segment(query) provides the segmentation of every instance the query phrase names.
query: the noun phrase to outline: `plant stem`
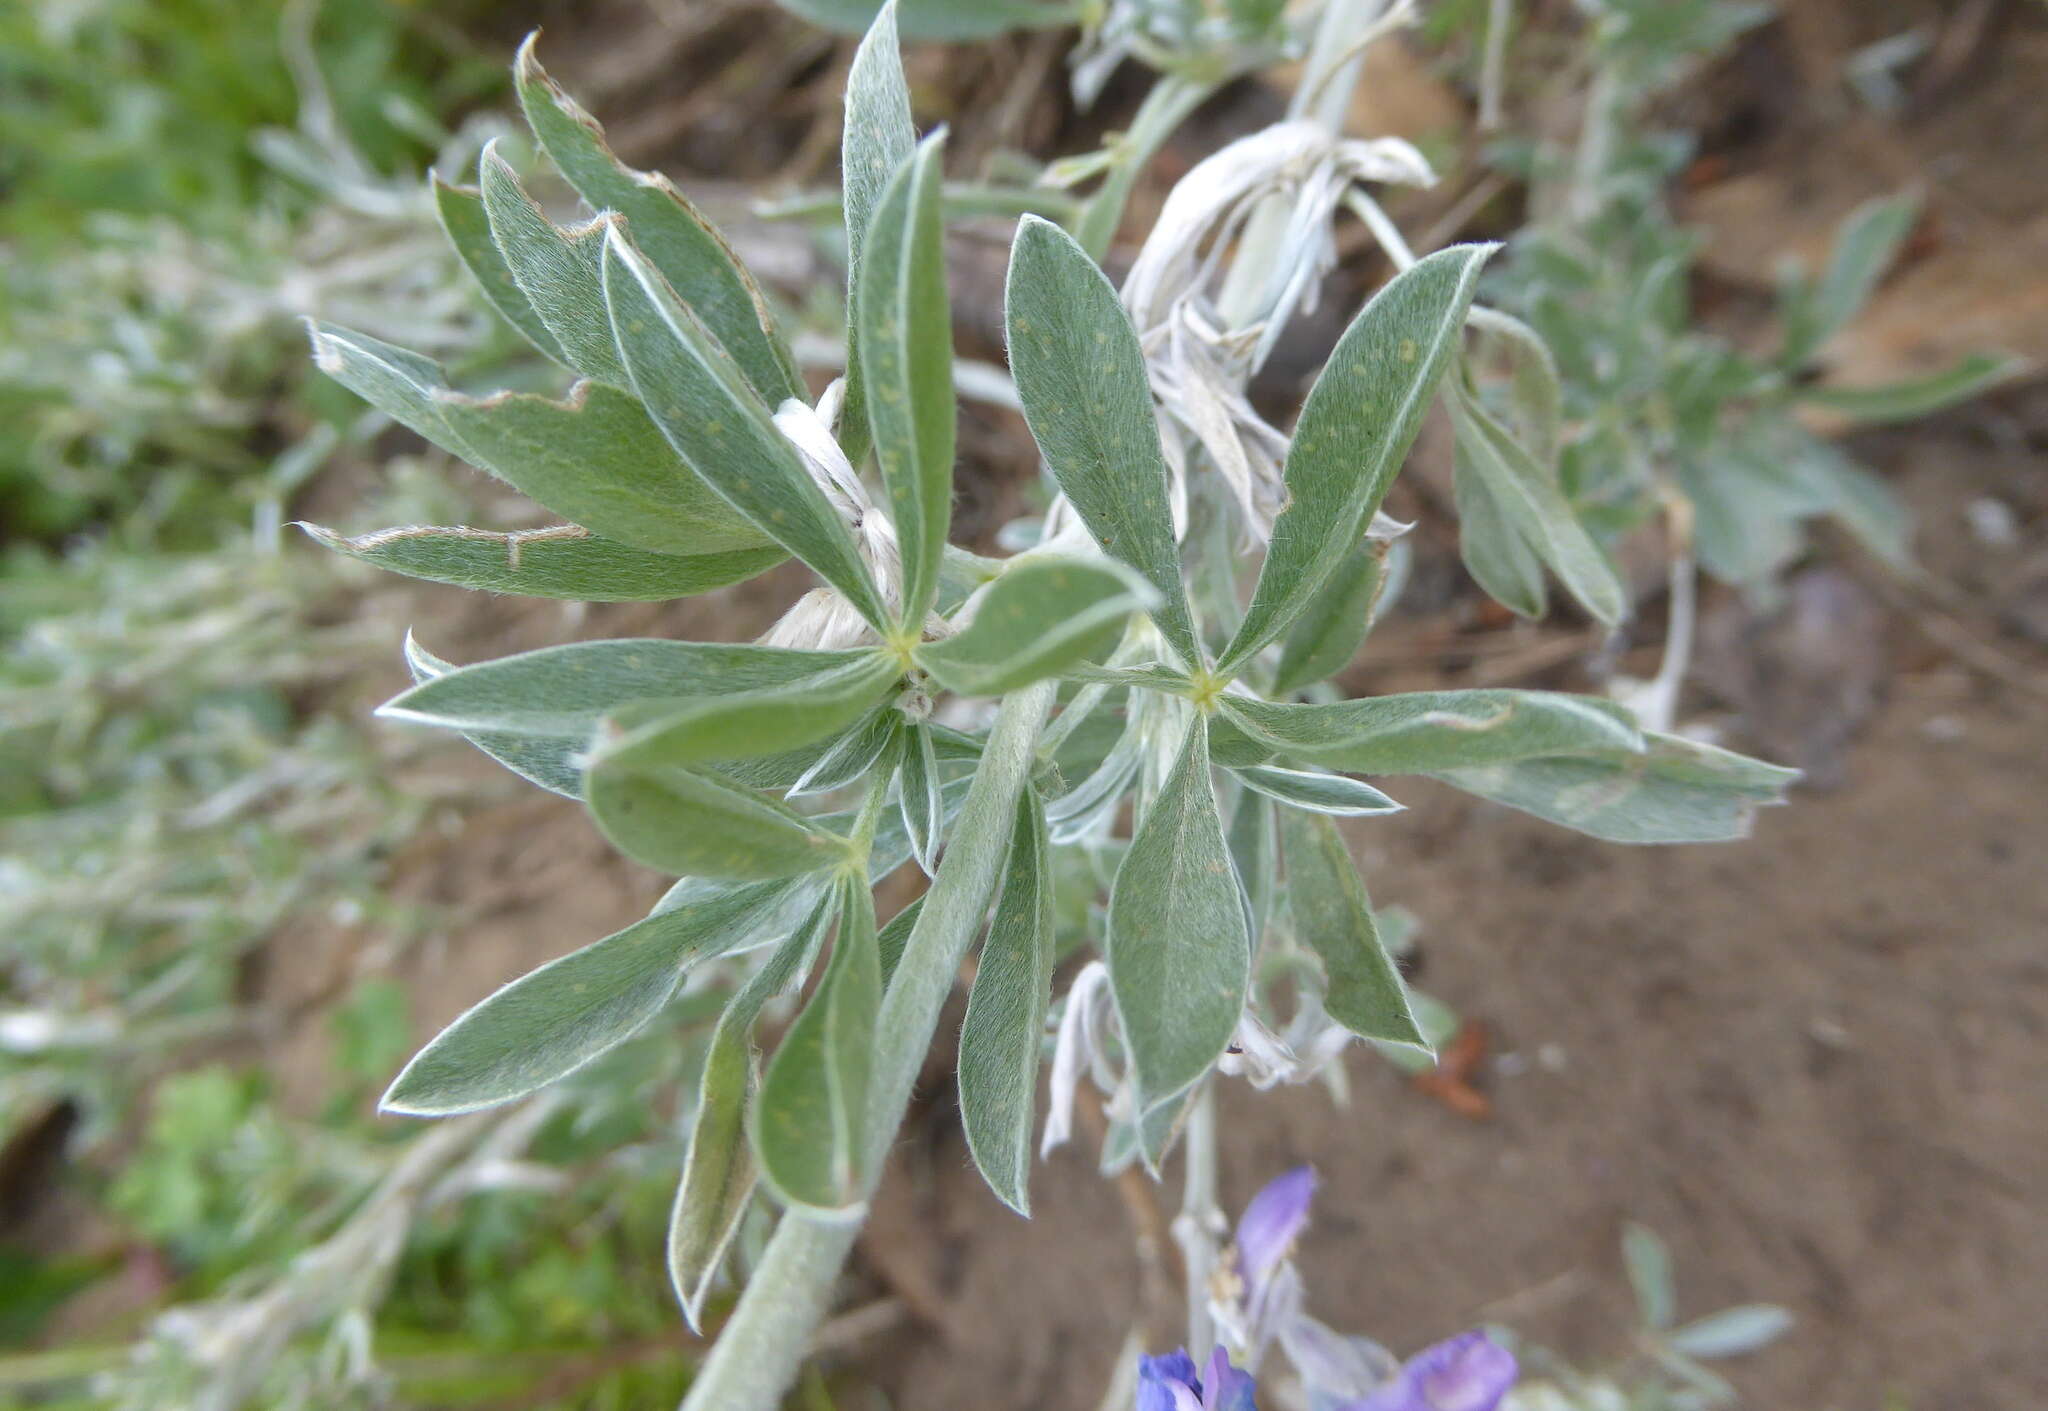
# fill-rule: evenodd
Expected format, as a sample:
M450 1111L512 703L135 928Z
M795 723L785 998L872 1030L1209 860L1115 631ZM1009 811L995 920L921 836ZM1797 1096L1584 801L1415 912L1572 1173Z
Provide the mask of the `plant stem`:
M1182 1251L1186 1288L1188 1346L1200 1361L1215 1342L1214 1323L1209 1310L1209 1289L1218 1257L1217 1222L1217 1155L1214 1084L1206 1079L1191 1103L1183 1136L1183 1206L1173 1225L1173 1234Z
M1038 731L1055 695L1055 683L1043 681L1003 699L967 798L878 1015L866 1167L871 1192L904 1115L959 965L981 924L1007 851L1018 799L1030 774ZM825 1221L786 1211L745 1290L682 1404L682 1411L774 1411L799 1370L805 1348L824 1314L837 1276L860 1231L859 1220Z
M1119 226L1137 177L1180 124L1221 86L1221 78L1199 77L1186 73L1167 73L1151 88L1131 124L1118 143L1117 156L1098 188L1083 205L1072 229L1076 239L1092 258L1100 262Z

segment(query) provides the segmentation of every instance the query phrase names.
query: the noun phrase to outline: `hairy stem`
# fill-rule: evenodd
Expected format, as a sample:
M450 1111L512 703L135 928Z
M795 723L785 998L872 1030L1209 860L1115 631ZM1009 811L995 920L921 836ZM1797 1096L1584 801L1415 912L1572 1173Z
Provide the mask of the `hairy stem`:
M1218 1257L1217 1153L1214 1085L1206 1079L1190 1105L1183 1137L1183 1196L1181 1209L1172 1230L1182 1251L1186 1290L1188 1346L1199 1359L1215 1342L1215 1332L1209 1308L1209 1290Z
M1040 726L1053 700L1056 685L1048 680L1011 695L1000 706L974 780L882 1006L878 1020L866 1166L870 1191L901 1123L961 960L982 923L1007 850L1019 796L1029 776ZM858 1220L824 1221L787 1211L682 1406L682 1411L774 1411L796 1374L860 1227Z

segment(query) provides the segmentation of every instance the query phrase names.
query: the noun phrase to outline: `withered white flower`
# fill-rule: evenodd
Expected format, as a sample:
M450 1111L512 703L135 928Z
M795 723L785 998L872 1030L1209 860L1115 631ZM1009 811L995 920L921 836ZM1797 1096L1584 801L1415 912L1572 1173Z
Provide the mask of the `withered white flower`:
M1173 480L1177 524L1183 524L1189 458L1202 451L1223 477L1243 510L1249 535L1263 542L1286 498L1281 476L1289 439L1253 409L1244 390L1295 313L1314 308L1321 284L1336 260L1333 218L1348 192L1359 182L1433 185L1434 175L1421 153L1400 138L1356 139L1335 136L1318 122L1282 122L1232 144L1197 165L1174 187L1121 292L1141 337L1160 409L1162 438ZM1223 262L1256 214L1268 208L1287 212L1273 261L1247 288L1246 313L1234 319L1222 309Z

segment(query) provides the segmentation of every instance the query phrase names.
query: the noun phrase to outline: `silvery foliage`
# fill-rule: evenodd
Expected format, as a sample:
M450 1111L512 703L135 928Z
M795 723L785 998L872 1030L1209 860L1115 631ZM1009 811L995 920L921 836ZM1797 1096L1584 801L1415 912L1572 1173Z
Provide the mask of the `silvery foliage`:
M747 1349L706 1365L704 1394L750 1405L773 1394L872 1189L960 964L986 928L959 1049L960 1104L975 1161L1000 1199L1026 1212L1038 1071L1053 1028L1054 1099L1041 1144L1057 1145L1084 1075L1110 1095L1105 1164L1159 1165L1213 1071L1278 1083L1323 1071L1354 1037L1419 1051L1430 1044L1335 820L1399 810L1366 776L1425 775L1602 839L1653 844L1739 837L1791 772L1642 727L1612 701L1543 691L1446 691L1342 701L1324 682L1351 659L1371 624L1398 529L1379 508L1430 404L1456 380L1486 246L1456 246L1413 262L1350 320L1288 435L1250 410L1244 383L1330 261L1332 215L1367 182L1428 180L1412 148L1284 127L1239 142L1189 174L1121 293L1065 229L1030 216L1017 229L1006 298L1011 375L1058 497L1030 548L996 561L948 545L956 420L939 180L944 133L915 137L891 9L882 9L849 72L844 162L849 277L846 378L810 401L768 299L702 215L664 179L619 164L593 121L521 50L517 88L540 146L591 207L589 220L559 227L490 151L474 186L438 190L448 231L492 304L565 374L562 395L461 392L431 360L336 326L313 327L319 365L395 419L523 492L562 520L537 532L411 525L329 545L406 574L493 591L582 600L664 600L740 582L794 556L819 580L758 643L596 640L460 667L411 644L415 685L384 708L388 717L456 732L537 786L580 799L621 852L681 879L646 918L515 981L462 1016L415 1057L384 1097L387 1110L436 1117L488 1108L542 1089L642 1029L711 961L741 977L709 1042L673 1224L669 1263L685 1310L695 1323L748 1206L763 1197L788 1212L763 1264L764 1301L735 1315ZM1286 217L1249 287L1217 283L1225 249L1261 206ZM912 861L933 879L921 901L880 925L870 884ZM1077 910L1090 956L1057 1009L1052 975ZM808 996L765 1063L754 1048L764 1013L797 992Z

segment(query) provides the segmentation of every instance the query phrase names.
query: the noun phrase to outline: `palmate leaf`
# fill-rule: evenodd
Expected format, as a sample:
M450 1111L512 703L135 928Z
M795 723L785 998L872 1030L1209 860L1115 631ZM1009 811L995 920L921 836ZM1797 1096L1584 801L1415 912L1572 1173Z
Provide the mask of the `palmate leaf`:
M882 630L888 621L878 592L849 529L772 420L770 409L747 383L733 359L616 226L608 233L604 258L604 289L613 329L638 396L679 457L762 532L782 544L840 592L873 625Z
M951 513L956 406L952 377L952 325L946 286L940 198L944 133L929 137L893 176L873 211L853 307L869 423L899 541L903 580L898 622L914 630L922 624L936 591Z
M515 64L515 81L524 114L543 150L595 211L616 211L629 222L635 243L669 287L736 362L756 392L772 406L786 398L803 396L803 385L757 285L716 230L666 178L626 167L608 150L601 125L551 80L535 57L536 34L527 36Z
M758 1181L758 1169L745 1126L756 1084L752 1034L766 1001L789 987L808 957L819 949L838 906L836 894L820 899L809 918L744 982L721 1013L706 1052L699 1088L697 1108L669 1225L667 1252L671 1283L692 1330L702 1331L704 1305L712 1282L737 1230Z
M776 688L809 681L818 675L878 660L871 650L824 652L749 644L708 644L645 638L562 644L455 669L404 692L379 709L382 716L443 728L566 738L589 744L602 718L631 702L711 697Z
M596 534L634 549L688 556L764 547L773 542L724 501L674 454L633 396L600 383L580 382L564 402L528 394L502 393L478 400L449 390L438 363L347 329L315 322L308 324L317 363L324 372L421 436L513 486L537 503Z
M477 1110L524 1097L590 1063L630 1037L669 1003L690 964L763 942L796 923L817 889L803 882L777 881L736 885L692 881L645 919L511 982L460 1016L415 1056L390 1087L381 1104L382 1110L420 1116L440 1116Z
M1136 1083L1141 1113L1149 1113L1200 1078L1228 1043L1242 1012L1249 975L1250 945L1245 910L1222 829L1210 775L1206 720L1198 716L1190 726L1177 764L1138 826L1116 874L1111 895L1105 956Z
M1201 661L1181 572L1168 498L1168 478L1143 353L1128 314L1106 276L1069 235L1043 219L1026 216L1018 225L1006 283L1006 321L1010 362L1027 422L1056 481L1102 549L1135 570L1160 595L1152 613L1168 643L1190 669Z
M777 546L686 556L651 552L611 542L575 524L506 533L463 526L401 526L351 538L315 524L300 525L321 546L401 575L483 591L589 602L664 601L706 592L755 577L786 557Z
M1233 696L1223 697L1220 711L1251 743L1292 760L1358 773L1423 773L1549 756L1640 752L1643 739L1628 708L1603 698L1550 692L1489 689L1401 694L1325 704L1274 703Z
M670 765L637 766L603 761L584 772L585 801L600 830L626 856L672 875L741 880L758 880L794 876L844 864L851 854L847 840L777 803L711 772Z
M882 996L873 900L864 876L848 875L838 882L838 932L829 963L814 995L784 1037L762 1078L753 1124L755 1150L764 1181L785 1204L831 1213L858 1210L866 1190L868 1100L876 1019Z
M918 647L914 658L942 687L965 695L1000 696L1108 652L1121 636L1131 614L1157 603L1157 595L1146 582L1119 565L1046 555L1016 559L986 591L968 627L953 636Z
M1417 1023L1403 983L1378 934L1369 900L1340 834L1331 818L1290 809L1283 813L1281 828L1287 868L1287 895L1297 934L1321 959L1327 983L1322 1003L1332 1018L1363 1038L1430 1048Z
M958 1083L962 1119L973 1160L998 1197L1021 1214L1029 1215L1028 1181L1036 1085L1050 995L1055 943L1050 845L1043 807L1028 787L1021 798L1001 891L972 986L959 1044Z
M913 157L917 144L908 88L901 63L894 4L881 7L858 47L847 75L841 145L843 218L847 245L847 309L857 310L860 275L870 223L892 176ZM845 387L836 434L850 462L859 466L871 442L858 316L849 320Z
M1359 542L1419 431L1423 416L1456 352L1480 268L1495 246L1461 245L1433 253L1387 283L1359 313L1339 341L1303 406L1286 461L1287 506L1276 519L1267 556L1245 617L1216 665L1220 673L1231 673L1292 623Z
M480 189L449 184L435 175L431 182L440 221L459 257L477 281L490 304L538 350L564 367L571 366L566 352L531 304L492 238L488 215Z
M1635 844L1663 844L1733 840L1748 836L1758 807L1780 804L1798 772L1676 736L1646 734L1646 751L1597 753L1584 758L1558 757L1440 771L1434 776L1460 789L1606 841Z

